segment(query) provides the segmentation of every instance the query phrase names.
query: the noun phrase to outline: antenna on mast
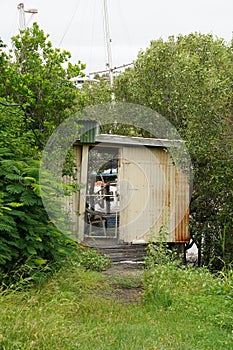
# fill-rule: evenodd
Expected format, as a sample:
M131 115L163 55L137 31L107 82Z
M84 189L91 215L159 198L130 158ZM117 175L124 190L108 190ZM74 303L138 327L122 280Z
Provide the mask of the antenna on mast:
M38 10L36 9L31 9L25 10L24 7L24 3L20 3L17 7L17 8L19 11L19 29L21 30L25 30L26 28L26 22L25 13L28 13L32 15L33 17L33 15L38 13Z
M110 85L112 88L113 84L113 73L112 60L112 56L111 43L112 41L110 37L109 21L108 14L107 0L104 0L104 23L105 33L105 37L107 48L107 57L108 59L107 66L109 74Z

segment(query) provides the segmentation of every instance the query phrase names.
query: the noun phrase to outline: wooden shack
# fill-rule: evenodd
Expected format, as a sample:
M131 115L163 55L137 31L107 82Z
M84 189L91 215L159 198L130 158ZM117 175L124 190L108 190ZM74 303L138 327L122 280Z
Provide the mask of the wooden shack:
M146 243L150 241L159 241L161 237L168 242L177 243L184 243L189 241L189 179L187 173L175 163L170 150L177 146L180 141L172 141L164 139L133 137L104 134L100 134L87 139L82 137L77 140L74 147L78 172L77 180L82 186L81 190L74 195L70 203L70 208L72 219L75 223L74 228L74 233L78 238L79 242L84 242L108 240L117 244L127 243L131 244Z

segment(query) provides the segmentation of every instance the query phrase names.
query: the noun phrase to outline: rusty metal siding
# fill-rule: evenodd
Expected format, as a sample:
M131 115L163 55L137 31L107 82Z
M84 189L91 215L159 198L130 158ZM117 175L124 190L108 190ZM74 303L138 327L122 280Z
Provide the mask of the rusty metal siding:
M189 190L189 180L187 174L177 167L176 166L175 177L176 201L176 203L173 216L175 217L174 221L174 234L176 242L180 242L189 241L190 236L189 233L189 204L190 200L189 195L190 191Z
M165 181L157 181L157 199L153 197L151 204L151 209L153 212L153 206L157 200L163 207L161 211L161 220L157 220L152 230L155 238L157 238L159 230L163 227L165 233L167 233L167 242L185 242L189 241L189 189L188 176L172 162L173 161L168 152L158 148L154 148L150 151L157 156L160 161L160 169L158 168L162 173ZM153 166L151 170L153 171Z
M124 147L122 151L121 169L120 173L121 193L120 234L120 239L126 242L147 242L150 240L158 241L161 233L168 242L184 242L189 240L188 225L189 214L187 204L188 203L189 187L186 175L174 166L169 154L167 151L161 148L131 147Z

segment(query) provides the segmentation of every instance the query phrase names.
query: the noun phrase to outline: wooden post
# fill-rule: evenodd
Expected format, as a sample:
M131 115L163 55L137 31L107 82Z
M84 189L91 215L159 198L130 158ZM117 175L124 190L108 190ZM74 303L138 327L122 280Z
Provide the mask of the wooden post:
M86 202L87 180L88 176L88 160L89 146L87 145L83 145L82 148L81 168L80 181L82 187L80 191L79 215L78 224L78 239L81 243L84 239L85 222Z

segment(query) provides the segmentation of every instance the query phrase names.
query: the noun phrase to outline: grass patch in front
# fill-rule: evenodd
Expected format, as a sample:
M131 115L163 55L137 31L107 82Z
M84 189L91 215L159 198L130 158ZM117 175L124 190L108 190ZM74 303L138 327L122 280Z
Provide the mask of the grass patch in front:
M187 349L210 350L233 349L233 340L232 311L233 307L232 294L232 286L230 280L216 279L206 270L183 269L167 264L163 266L158 266L156 271L146 271L145 288L145 298L139 303L124 304L115 300L111 281L102 274L96 272L84 271L74 266L67 267L54 274L51 279L38 286L33 287L25 291L11 292L2 294L0 301L0 349L7 350L27 350L31 349L44 350L73 350L77 349L88 350L99 349L124 350L180 350ZM133 288L142 280L127 275L123 278L114 278L119 288Z

